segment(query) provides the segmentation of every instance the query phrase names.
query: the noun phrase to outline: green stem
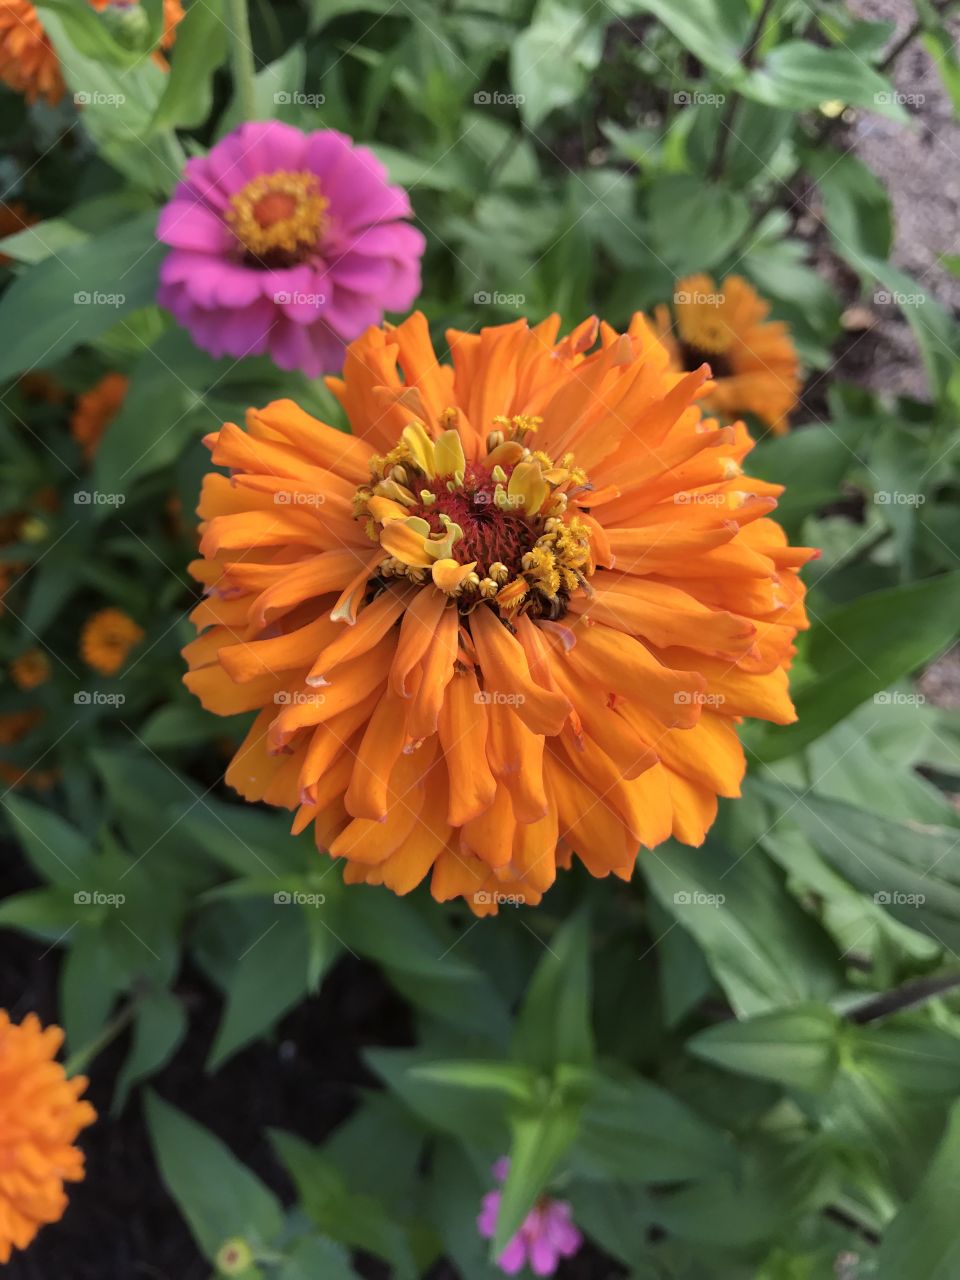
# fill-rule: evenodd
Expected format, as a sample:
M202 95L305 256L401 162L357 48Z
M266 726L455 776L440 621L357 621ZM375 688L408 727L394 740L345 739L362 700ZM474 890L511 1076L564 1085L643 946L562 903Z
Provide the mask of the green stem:
M231 62L236 94L240 107L242 118L246 121L255 119L257 114L255 88L255 64L247 5L247 0L226 0L227 20L231 35Z
M138 1011L143 998L143 995L137 995L112 1019L108 1022L99 1035L67 1059L63 1069L68 1077L78 1074L118 1035L128 1026Z

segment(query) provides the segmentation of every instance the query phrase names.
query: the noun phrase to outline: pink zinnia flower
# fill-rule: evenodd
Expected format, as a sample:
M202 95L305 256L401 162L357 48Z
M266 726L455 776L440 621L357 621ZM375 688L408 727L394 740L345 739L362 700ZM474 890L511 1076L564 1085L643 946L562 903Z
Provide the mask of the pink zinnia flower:
M555 1272L561 1259L573 1256L582 1245L582 1235L572 1221L569 1203L544 1197L540 1198L517 1232L497 1259L497 1266L508 1275L516 1275L527 1263L537 1276L549 1276ZM477 1219L478 1230L484 1238L492 1239L496 1232L502 1194L501 1190L492 1190L483 1197L481 1212ZM501 1158L493 1166L494 1177L502 1184L506 1179L510 1163L506 1158Z
M198 346L216 356L267 354L283 369L300 369L310 376L341 369L345 345L382 320L384 311L405 311L419 294L424 235L404 221L412 212L406 192L388 182L385 169L372 153L333 129L307 134L277 121L242 124L203 156L188 160L182 181L160 215L157 234L172 249L161 266L158 299L190 333Z

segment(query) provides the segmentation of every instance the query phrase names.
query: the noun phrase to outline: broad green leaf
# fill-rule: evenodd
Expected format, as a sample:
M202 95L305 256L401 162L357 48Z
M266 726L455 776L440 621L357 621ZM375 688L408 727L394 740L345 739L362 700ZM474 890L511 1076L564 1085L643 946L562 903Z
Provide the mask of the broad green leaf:
M905 1205L886 1231L879 1253L878 1280L901 1280L908 1276L913 1280L953 1280L960 1270L960 1234L957 1230L957 1188L960 1183L960 1101L952 1107L945 1133L935 1158L912 1199Z
M212 1261L224 1242L232 1238L241 1237L264 1246L275 1242L283 1227L283 1213L278 1199L245 1165L241 1164L221 1140L196 1122L148 1090L144 1096L147 1124L162 1179L186 1220L197 1243L208 1260Z
M825 1005L808 1004L717 1025L699 1033L687 1042L687 1048L696 1055L730 1071L776 1082L788 1087L815 1092L826 1090L832 1081L840 1062L840 1018Z
M48 365L73 348L92 339L132 311L153 301L157 286L157 272L163 248L154 236L155 213L138 215L106 234L67 248L20 275L0 299L0 379Z
M658 255L681 275L712 268L721 262L740 240L749 225L750 211L746 198L739 192L714 184L705 194L702 178L691 174L665 174L652 181L647 192L646 209L648 221L646 233Z
M322 1151L293 1134L273 1131L270 1136L273 1144L295 1183L301 1208L325 1235L343 1244L375 1254L389 1263L400 1280L415 1280L417 1269L404 1229L375 1197L352 1192L337 1165Z
M899 306L913 333L921 352L929 383L932 398L942 397L956 374L960 338L956 323L927 286L886 260L875 258L863 260L864 269L874 276L890 300Z
M321 1280L359 1280L352 1266L348 1252L331 1240L317 1236L298 1241L290 1250L273 1274L277 1280Z
M265 1032L308 994L309 937L302 908L290 903L285 905L264 907L264 932L239 954L226 991L226 1005L207 1064L208 1071L215 1071L240 1048ZM331 935L330 961L338 948Z
M60 970L60 1007L69 1050L73 1054L82 1053L93 1045L105 1026L117 997L128 985L131 975L121 967L113 950L105 941L99 930L75 930L62 939L70 944Z
M435 1061L413 1068L413 1076L417 1079L449 1086L469 1092L477 1090L500 1093L516 1102L529 1103L533 1100L537 1082L536 1075L530 1068L517 1063L476 1060L458 1060L454 1061Z
M468 1095L461 1084L452 1084L419 1074L433 1065L434 1057L426 1050L394 1050L368 1049L364 1056L371 1068L404 1105L430 1130L442 1132L493 1154L503 1151L507 1140L507 1118L503 1090L471 1088Z
M532 979L516 1024L513 1048L515 1057L549 1073L560 1063L589 1066L593 1057L593 1035L591 1025L590 935L587 914L582 911L572 917L550 941Z
M775 761L802 749L862 703L925 664L948 647L960 632L960 571L925 581L872 593L826 613L824 617L811 616L811 629L800 641L804 670L808 673L793 695L798 719L788 726L753 726L748 740L751 751L763 761Z
M775 107L799 110L816 107L825 102L839 100L851 105L867 107L878 113L899 121L905 121L907 117L894 92L890 81L849 49L823 47L804 40L795 40L778 44L741 83L740 90L747 96Z
M630 17L639 10L650 12L662 22L684 46L702 62L729 78L731 84L736 81L741 53L747 42L753 21L749 0L687 0L682 5L670 0L641 0L637 3L617 1Z
M144 997L137 1012L131 1048L118 1077L111 1114L117 1115L122 1111L131 1088L161 1069L173 1055L187 1031L187 1016L182 1002L169 991L159 990Z
M3 801L3 807L12 824L15 835L35 870L45 881L73 890L81 890L89 886L85 883L93 873L93 854L87 839L50 808L7 793Z
M603 51L604 17L567 0L538 0L531 25L513 42L511 49L511 82L517 99L516 104L529 127L535 129L552 110L575 103L587 87L590 75L598 65Z
M778 522L796 525L802 517L833 501L844 477L860 464L859 449L863 435L875 424L853 419L845 422L814 424L794 429L782 436L764 438L748 456L746 467L750 474L771 482L785 484L785 491L778 499L776 518Z
M726 1136L665 1089L632 1073L611 1074L595 1072L582 1113L580 1132L570 1161L575 1167L592 1177L637 1185L669 1183L732 1169L735 1151Z
M817 183L823 200L827 226L837 252L856 270L861 271L864 258L885 259L891 251L893 239L893 222L890 198L884 186L868 167L852 153L841 153L828 148L811 148L803 153L804 166Z
M213 74L227 56L229 31L223 16L223 0L204 0L189 6L182 21L178 24L169 77L153 118L152 130L169 127L190 128L202 124L209 114L213 97Z
M787 891L780 874L757 847L738 855L711 838L705 847L697 850L671 843L642 855L638 864L662 905L701 945L711 969L740 1017L779 1007L829 998L840 987L841 969L830 939L816 920L802 911Z
M579 1106L555 1093L537 1110L515 1116L511 1122L510 1164L500 1203L495 1235L491 1253L497 1258L521 1225L576 1137L579 1123Z

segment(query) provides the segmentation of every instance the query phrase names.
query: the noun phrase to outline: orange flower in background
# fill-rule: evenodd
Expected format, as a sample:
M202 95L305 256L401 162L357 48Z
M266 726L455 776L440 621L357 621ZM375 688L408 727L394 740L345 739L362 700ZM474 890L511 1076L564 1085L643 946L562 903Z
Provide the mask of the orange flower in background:
M655 312L655 324L677 370L694 369L706 361L711 367L713 383L700 400L705 409L729 420L747 412L754 415L779 435L787 430L787 417L797 403L801 385L798 358L786 323L767 320L770 307L743 277L731 275L719 287L709 275L698 274L679 281L675 290L672 319L670 308L660 305Z
M0 80L16 92L23 94L31 104L41 97L51 106L59 102L65 90L58 59L34 6L29 0L0 0Z
M53 107L62 99L66 88L57 55L34 5L28 0L0 0L0 80L32 103L40 97ZM184 16L181 0L163 0L164 32L159 43L161 48L169 49L174 42L176 26ZM99 13L111 6L111 0L87 0ZM161 53L154 53L154 60L166 67L166 62ZM130 8L132 4L116 4L116 8Z
M34 648L18 656L10 665L11 677L18 688L27 691L37 688L49 679L51 670L49 658L42 650Z
M38 707L0 713L0 750L5 747L17 747L42 721L43 713ZM15 762L0 758L0 779L11 788L26 786L43 791L53 785L58 775L56 770L41 770L32 765L26 768Z
M80 1097L88 1085L85 1076L67 1077L63 1068L55 1059L63 1040L63 1031L54 1025L44 1029L35 1015L29 1013L19 1025L12 1023L6 1011L0 1009L0 1264L9 1262L13 1249L26 1249L42 1226L60 1220L67 1207L64 1183L80 1181L84 1178L84 1156L74 1143L81 1130L96 1121L96 1111Z
M191 616L202 634L186 648L188 687L217 715L259 711L225 778L242 796L295 810L294 832L314 823L317 846L346 861L346 878L408 892L429 873L438 900L464 897L479 915L511 899L536 904L574 852L594 875L630 878L639 845L653 847L670 836L699 845L715 817L718 795L737 796L745 764L735 725L745 715L786 723L794 718L786 674L805 615L799 569L815 552L790 547L771 515L782 487L746 478L740 465L753 443L742 424L720 428L694 405L709 370L678 374L644 317L636 316L624 336L590 319L558 344L559 318L449 334L454 367L438 364L422 314L394 328L371 329L348 349L343 379L328 379L354 430L346 436L285 400L248 412L246 430L229 423L207 440L214 462L231 473L206 476L200 503L203 558L190 568L208 594Z
M120 609L106 608L92 616L85 624L80 637L80 651L83 662L104 676L112 676L122 668L131 650L143 639L144 633L142 628Z
M108 373L90 389L78 396L70 424L71 434L80 446L85 459L89 462L94 456L105 431L117 414L126 396L130 379L118 373Z

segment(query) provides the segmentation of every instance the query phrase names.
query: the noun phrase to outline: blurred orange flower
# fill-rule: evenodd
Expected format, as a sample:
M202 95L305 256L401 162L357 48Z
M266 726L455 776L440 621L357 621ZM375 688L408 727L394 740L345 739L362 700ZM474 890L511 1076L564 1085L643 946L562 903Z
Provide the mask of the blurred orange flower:
M797 629L807 626L798 569L816 552L791 547L771 515L782 487L744 477L740 463L753 445L745 428L703 420L695 402L709 372L672 373L667 353L641 315L624 335L589 319L558 343L559 318L448 334L454 367L438 364L422 314L394 328L371 329L348 349L343 379L328 379L354 430L346 436L285 400L248 412L246 430L229 423L207 440L215 463L231 473L207 475L200 502L203 558L191 567L208 592L192 616L202 634L187 647L187 686L216 714L260 711L225 777L244 797L296 809L295 832L314 823L317 846L346 861L346 878L408 892L432 870L432 892L439 901L462 895L479 915L508 900L536 904L574 851L593 875L630 877L639 845L651 847L671 836L698 845L716 816L717 795L737 796L745 765L736 726L743 715L785 722L795 718L786 681Z
M25 652L17 657L10 665L11 677L18 688L29 691L38 687L49 679L51 668L49 658L42 650L35 648Z
M42 1226L60 1220L68 1204L63 1183L83 1180L84 1156L74 1143L80 1131L94 1122L97 1115L89 1102L80 1100L88 1081L80 1075L68 1079L63 1068L55 1059L63 1040L63 1031L54 1025L44 1029L35 1015L29 1013L19 1025L12 1023L7 1012L0 1009L0 1264L9 1262L13 1249L26 1249Z
M107 428L118 412L127 394L129 379L120 373L108 373L91 388L77 397L70 428L72 436L80 446L86 461L92 459Z
M655 310L655 324L677 370L690 370L708 362L714 382L700 400L706 409L729 420L750 412L779 435L787 431L787 417L797 403L800 387L798 357L786 323L767 320L770 306L742 276L728 276L719 287L709 275L697 274L679 281L674 294L673 312L665 305Z
M57 55L35 7L29 0L0 0L0 80L32 103L42 97L51 107L60 101L66 89ZM175 38L175 28L184 15L181 0L163 0L164 33L160 41L160 48L169 49ZM111 0L88 0L94 9L102 11L110 5ZM162 65L167 65L161 54L155 53L155 59Z
M87 665L105 676L112 676L122 668L130 652L144 637L144 630L124 612L115 608L106 608L93 615L85 624L81 633L80 646L81 657Z

